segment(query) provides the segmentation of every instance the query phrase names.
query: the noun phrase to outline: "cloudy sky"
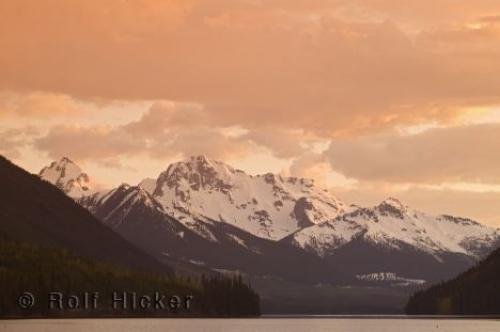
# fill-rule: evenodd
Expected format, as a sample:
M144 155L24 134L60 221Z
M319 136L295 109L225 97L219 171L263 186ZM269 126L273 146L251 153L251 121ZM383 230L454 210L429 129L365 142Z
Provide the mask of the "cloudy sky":
M5 0L0 3L0 153L34 173L52 160L66 155L80 164L101 186L108 187L123 182L134 184L144 177L155 177L171 162L202 153L252 173L274 172L313 178L345 201L369 205L392 195L422 210L463 215L500 227L500 2L496 0L194 0L100 0Z

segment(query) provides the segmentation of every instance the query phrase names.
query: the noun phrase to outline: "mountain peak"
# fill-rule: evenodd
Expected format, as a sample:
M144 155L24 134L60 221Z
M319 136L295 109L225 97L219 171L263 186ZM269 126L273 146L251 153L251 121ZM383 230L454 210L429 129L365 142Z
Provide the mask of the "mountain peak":
M206 164L208 164L212 162L212 159L208 157L208 156L204 154L199 154L201 155L192 155L186 159L192 162L198 162Z
M70 158L63 156L59 161L60 165L61 164L65 163L64 164L70 163L75 164Z
M160 195L164 185L170 188L188 187L192 190L197 191L201 189L211 189L226 192L232 187L233 177L236 172L232 167L222 162L211 159L204 155L192 156L184 160L172 164L168 166L167 170L160 174L156 184L155 192Z
M403 218L404 214L408 211L408 207L402 203L402 202L395 198L391 197L389 197L383 201L377 206L374 208L377 210L383 215L389 215L397 217L401 219Z
M131 186L128 184L124 182L122 183L118 186L118 189L124 190L128 190Z
M222 162L211 159L204 155L198 155L170 165L157 179L152 196L161 203L165 209L183 217L187 225L195 224L195 220L203 220L227 222L248 231L254 235L269 239L280 239L302 227L330 219L344 211L344 204L334 197L314 186L311 180L283 176L271 173L260 175L251 175L236 169ZM145 181L141 187L147 187L153 181Z
M404 209L407 207L401 201L393 197L389 197L387 198L378 205L389 205L396 208L400 209Z
M50 165L43 168L39 173L39 177L51 183L56 186L71 197L80 197L90 193L91 188L89 176L77 165L70 159L67 157L62 157L57 161L53 161Z
M176 165L185 165L192 171L199 172L203 172L208 170L212 170L221 175L230 174L235 172L235 169L224 162L210 158L206 155L197 155L191 156L180 162L173 164Z

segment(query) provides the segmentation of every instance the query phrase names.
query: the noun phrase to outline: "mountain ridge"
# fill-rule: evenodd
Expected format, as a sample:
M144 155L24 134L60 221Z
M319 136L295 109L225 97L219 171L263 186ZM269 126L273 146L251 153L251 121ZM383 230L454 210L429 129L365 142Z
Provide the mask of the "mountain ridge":
M0 156L0 219L0 232L5 232L12 240L26 241L45 246L69 250L79 255L112 263L123 267L146 270L161 273L172 274L172 270L137 248L104 225L89 212L64 193L61 188L40 179L40 177L29 173Z
M185 220L188 227L192 220L191 216L195 215L197 219L218 220L232 224L255 235L267 239L278 240L298 229L304 224L316 223L344 211L344 204L334 197L326 194L314 186L313 181L294 177L284 177L270 173L262 175L248 175L243 171L235 169L221 162L211 160L204 156L195 156L183 161L171 164L167 169L159 175L153 195L165 208L170 213L178 219ZM307 195L307 200L301 199Z
M496 229L490 228L470 219L444 215L433 215L412 209L393 198L388 198L372 208L359 207L352 210L327 222L305 228L293 234L292 241L295 245L312 250L320 255L324 255L349 242L353 237L361 236L370 241L377 243L382 243L388 246L394 246L393 240L398 240L430 253L449 252L461 253L470 256L481 257L485 255L490 244L500 239L500 232Z
M194 156L170 165L155 179L147 178L135 186L123 184L113 189L80 197L76 200L104 223L141 248L159 259L168 255L216 269L236 269L264 273L272 270L284 277L293 274L291 267L276 270L273 266L289 255L300 256L302 266L314 261L323 262L323 268L334 274L325 278L309 275L308 282L369 282L370 278L357 279L356 275L377 275L381 273L393 273L403 280L441 280L465 269L482 257L500 243L500 232L469 219L443 215L435 216L413 209L391 196L372 208L349 205L319 188L310 180L271 174L249 175L221 162L212 160L204 156ZM422 268L414 268L404 262L419 261ZM311 269L321 275L321 268L312 263Z

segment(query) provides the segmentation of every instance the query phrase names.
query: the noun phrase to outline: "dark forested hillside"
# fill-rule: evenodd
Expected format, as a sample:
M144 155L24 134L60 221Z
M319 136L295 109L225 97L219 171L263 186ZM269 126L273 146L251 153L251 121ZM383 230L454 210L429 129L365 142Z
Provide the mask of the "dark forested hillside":
M0 156L0 316L6 317L29 316L104 316L129 315L148 316L152 315L167 316L182 314L208 316L246 316L259 314L259 296L238 277L230 279L214 276L190 280L174 275L173 270L137 248L97 220L85 209L76 203L56 187L21 169ZM183 308L185 296L193 296L190 310L179 309L177 313L167 310L131 310L131 301L139 301L141 295L153 297L154 291L169 296L178 295L182 302L179 308ZM112 292L132 294L136 293L138 298L134 300L128 297L129 307L122 310L110 310ZM99 293L100 304L96 310L81 310L84 300L84 292ZM49 295L52 291L64 294L65 310L49 310ZM33 294L36 299L33 308L23 309L17 300L25 291ZM68 298L71 294L79 297L79 308L68 309Z
M91 214L54 186L27 172L0 156L0 230L13 239L50 247L67 249L79 255L109 262L124 267L152 271L159 273L172 273L171 269L135 247L95 218Z
M115 267L107 263L101 263L73 255L66 250L48 249L33 245L8 240L0 234L0 317L61 316L69 317L78 316L176 316L180 315L197 316L247 316L259 314L259 297L237 277L232 279L211 277L192 280L175 277L153 275ZM113 305L113 291L121 297L124 291L129 294L136 293L138 299L143 295L154 297L155 292L165 296L163 303L165 308L150 306L133 308L129 296L129 305L125 309L119 301L115 309ZM23 308L18 303L18 298L25 292L31 293L35 299L33 307ZM50 301L51 292L63 293L61 310L57 297ZM170 307L168 302L172 296L178 296L180 300L178 306ZM67 302L70 296L78 296L78 307L70 308L74 303ZM85 292L89 293L88 300L89 306L85 308ZM97 292L96 306L93 303L93 296Z
M484 260L452 280L435 285L425 290L420 291L411 296L405 310L409 314L427 314L450 315L500 315L500 249L497 249Z

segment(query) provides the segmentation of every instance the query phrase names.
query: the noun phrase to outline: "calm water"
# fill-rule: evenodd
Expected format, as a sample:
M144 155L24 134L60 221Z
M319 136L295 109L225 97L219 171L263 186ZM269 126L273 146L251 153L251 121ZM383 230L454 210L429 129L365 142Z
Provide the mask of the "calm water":
M407 319L335 318L290 318L268 319L262 319L85 319L63 320L54 319L40 320L22 320L0 321L0 331L16 332L45 331L63 332L96 331L111 332L148 331L182 331L186 332L197 331L239 331L243 332L258 331L286 332L305 331L335 331L404 332L441 331L439 332L456 331L500 332L500 321L494 320L456 319Z

